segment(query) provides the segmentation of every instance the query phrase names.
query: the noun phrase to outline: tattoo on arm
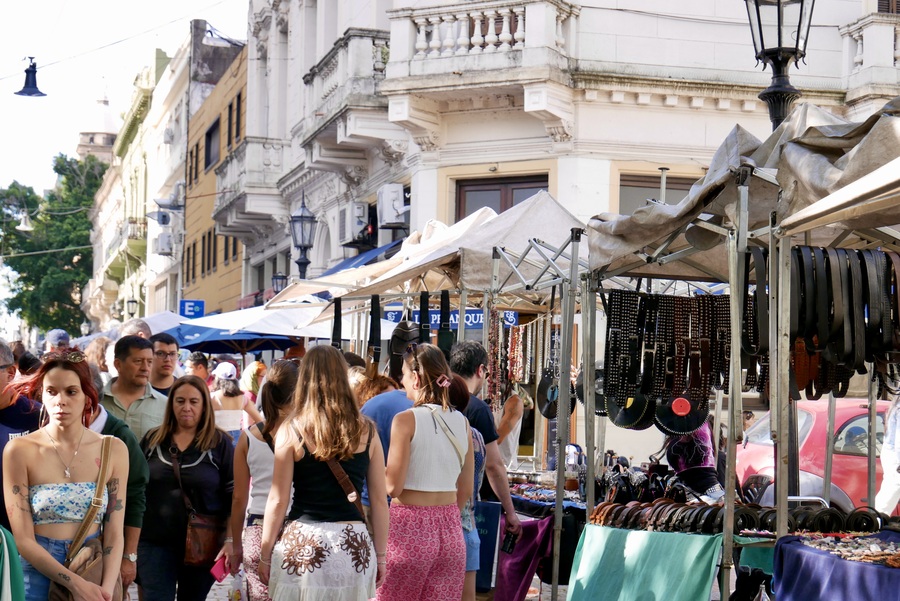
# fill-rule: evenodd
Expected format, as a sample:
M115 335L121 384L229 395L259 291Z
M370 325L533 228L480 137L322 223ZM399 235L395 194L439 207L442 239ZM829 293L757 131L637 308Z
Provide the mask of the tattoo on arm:
M108 546L104 548L103 549L103 556L107 556L111 554L112 550L112 546Z
M30 514L31 512L31 508L29 496L29 490L27 485L19 485L17 484L12 486L12 491L15 498L15 506L19 509Z
M113 512L123 510L124 504L122 500L118 498L117 494L119 487L119 478L111 478L107 483L109 498L105 520L108 522L111 518Z
M58 572L58 576L62 581L66 582L70 582L71 578L66 574L62 572L60 572L59 574Z

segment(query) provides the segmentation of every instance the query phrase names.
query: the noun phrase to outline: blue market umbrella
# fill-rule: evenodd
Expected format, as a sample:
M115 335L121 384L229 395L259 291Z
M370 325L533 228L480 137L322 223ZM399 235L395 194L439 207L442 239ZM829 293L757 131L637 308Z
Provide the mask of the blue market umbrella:
M301 342L302 338L295 337L242 331L230 333L226 330L182 324L165 331L178 341L181 348L208 353L233 353L246 354L269 350L279 350L283 351Z

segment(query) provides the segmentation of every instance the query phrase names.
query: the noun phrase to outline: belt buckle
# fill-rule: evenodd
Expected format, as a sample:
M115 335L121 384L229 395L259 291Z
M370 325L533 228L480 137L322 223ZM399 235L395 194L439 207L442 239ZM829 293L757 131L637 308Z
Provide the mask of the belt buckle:
M101 508L103 503L102 497L92 497L91 501L91 505L92 507Z

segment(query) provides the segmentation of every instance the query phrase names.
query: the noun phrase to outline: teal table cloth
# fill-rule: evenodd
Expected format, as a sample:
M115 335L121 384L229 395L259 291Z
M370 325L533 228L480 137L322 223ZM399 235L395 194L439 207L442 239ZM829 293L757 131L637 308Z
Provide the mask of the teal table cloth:
M757 568L770 575L774 573L774 552L775 542L773 539L753 537L746 537L735 535L734 540L736 544L747 545L761 543L765 543L761 546L750 546L744 547L741 551L740 562L740 566L745 566L751 569Z
M687 534L628 530L587 524L578 544L568 587L567 601L695 601L709 599L722 547L722 535Z

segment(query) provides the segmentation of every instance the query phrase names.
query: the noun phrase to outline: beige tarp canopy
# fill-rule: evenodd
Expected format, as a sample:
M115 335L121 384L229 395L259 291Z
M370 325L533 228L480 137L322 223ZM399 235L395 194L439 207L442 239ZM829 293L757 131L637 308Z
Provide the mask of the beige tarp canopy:
M684 251L693 247L680 231L701 215L734 218L738 197L735 175L744 167L752 167L754 175L749 182L748 231L764 227L773 211L783 220L837 191L870 174L872 187L867 189L882 206L890 204L892 196L884 197L889 164L900 155L900 101L900 97L890 102L878 113L861 123L849 123L814 105L801 103L777 130L762 143L739 125L735 127L714 155L707 175L696 182L685 199L676 205L649 204L630 216L602 213L591 219L588 225L591 269L612 273L622 272L651 277L704 280L727 278L726 256L720 247L694 253L677 261L648 262L661 242L675 236L666 252ZM850 236L842 232L846 227L819 227L811 233L808 243L821 246L848 246L872 244L881 238L879 234L865 229L900 222L900 208L877 219L866 219L860 210L845 217L854 219L849 225L858 229ZM875 171L885 165L883 179L875 178ZM846 202L836 197L835 203Z
M491 281L493 250L495 246L508 249L512 253L522 253L532 239L540 238L552 245L559 245L568 240L572 228L585 228L583 224L546 192L542 191L508 210L492 216L464 229L461 235L450 237L443 245L416 253L361 286L350 289L331 291L336 296L363 299L373 294L410 293L448 289L463 289L481 293L490 287ZM507 299L507 306L527 307L547 296L548 292L521 292ZM537 254L533 254L519 269L526 276L536 276L544 265ZM502 282L511 271L506 264L501 264L500 277ZM586 263L588 255L587 249L582 246L579 258ZM561 256L556 265L567 268L570 262Z

